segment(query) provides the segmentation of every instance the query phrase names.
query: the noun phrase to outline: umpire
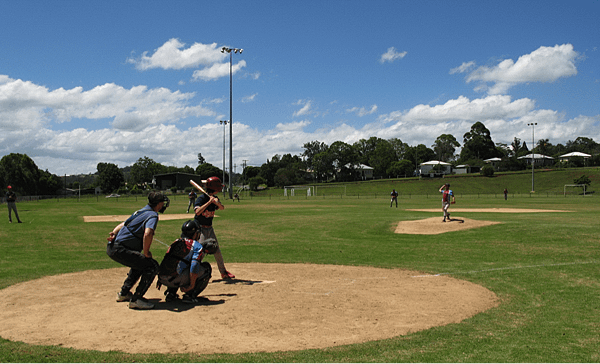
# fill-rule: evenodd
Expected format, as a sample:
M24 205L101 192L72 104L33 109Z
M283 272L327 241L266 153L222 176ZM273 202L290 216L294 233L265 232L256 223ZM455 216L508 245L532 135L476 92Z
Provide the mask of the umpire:
M107 255L115 261L131 268L117 297L117 302L129 301L129 309L151 309L155 306L143 298L153 281L159 269L159 263L153 259L150 249L158 222L158 212L163 213L169 205L169 199L160 192L151 192L148 196L148 205L132 214L128 219L115 227L109 235L107 247ZM134 294L130 293L132 288L139 279L140 281Z

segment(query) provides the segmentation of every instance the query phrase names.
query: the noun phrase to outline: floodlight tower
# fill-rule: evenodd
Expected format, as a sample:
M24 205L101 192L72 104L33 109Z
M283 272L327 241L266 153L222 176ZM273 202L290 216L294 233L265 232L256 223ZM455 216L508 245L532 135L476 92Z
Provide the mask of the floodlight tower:
M535 155L534 150L535 146L534 129L536 124L537 126L537 123L528 123L527 126L531 126L532 128L532 159L531 163L532 169L532 185L531 192L535 192L534 185L534 171L535 159Z
M225 161L226 151L225 144L226 139L225 138L226 130L226 126L228 122L227 120L223 121L222 119L219 124L223 124L224 128L223 137L223 179L222 181L224 185L225 181ZM225 191L223 191L223 196L225 199Z
M229 169L230 173L229 182L229 198L233 200L232 189L232 175L233 171L232 164L232 150L233 146L232 141L232 127L233 123L232 114L232 53L242 53L243 49L223 47L222 46L221 51L223 53L227 52L230 56L230 67L229 71L230 75L230 116L229 120L230 130L230 148Z

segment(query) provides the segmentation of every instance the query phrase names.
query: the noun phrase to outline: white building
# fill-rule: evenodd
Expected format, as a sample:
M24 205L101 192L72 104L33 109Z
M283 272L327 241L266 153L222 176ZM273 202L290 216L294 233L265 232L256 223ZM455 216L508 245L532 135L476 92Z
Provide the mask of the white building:
M527 164L531 165L533 159L535 161L535 165L538 166L552 165L554 162L554 158L545 155L539 154L530 154L520 157L517 158L521 160L526 160Z
M352 168L357 171L360 172L361 178L363 180L369 179L373 179L373 174L374 168L363 164L353 165L352 167L349 163L344 167L348 168Z
M419 172L421 176L429 174L431 178L432 177L439 175L452 174L452 165L446 162L434 160L431 161L428 161L420 164Z

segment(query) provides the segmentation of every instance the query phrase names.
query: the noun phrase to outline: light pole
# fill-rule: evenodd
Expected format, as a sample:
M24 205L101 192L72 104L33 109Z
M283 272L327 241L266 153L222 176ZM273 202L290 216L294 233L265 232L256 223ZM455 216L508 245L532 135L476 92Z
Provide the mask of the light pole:
M223 183L225 183L225 157L226 153L225 144L226 139L225 138L226 130L226 126L228 122L227 120L223 121L222 119L219 124L223 124L224 128L223 137ZM223 191L224 196L223 196L225 199L225 191Z
M229 182L229 195L230 199L233 199L232 190L232 170L233 172L232 163L232 126L233 122L232 115L232 53L242 53L243 49L234 48L222 47L221 52L223 53L227 52L230 56L230 98L230 116L229 120L230 130L230 150L229 169L230 173Z
M535 159L535 155L534 150L535 146L534 129L536 124L537 126L537 123L528 123L527 126L531 126L532 128L532 163L531 161L532 169L532 187L531 192L535 192L534 185L534 171Z

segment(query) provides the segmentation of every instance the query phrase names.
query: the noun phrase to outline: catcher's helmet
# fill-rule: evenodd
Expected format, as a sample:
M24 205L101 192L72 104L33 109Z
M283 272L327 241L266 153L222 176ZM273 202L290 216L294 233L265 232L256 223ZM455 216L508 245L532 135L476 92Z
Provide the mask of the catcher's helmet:
M182 225L182 229L181 237L183 238L187 238L192 239L196 233L200 228L200 227L196 221L197 220L188 220Z
M215 176L211 177L210 177L206 180L206 184L207 188L216 192L221 192L223 188L221 181L218 177L213 177Z

